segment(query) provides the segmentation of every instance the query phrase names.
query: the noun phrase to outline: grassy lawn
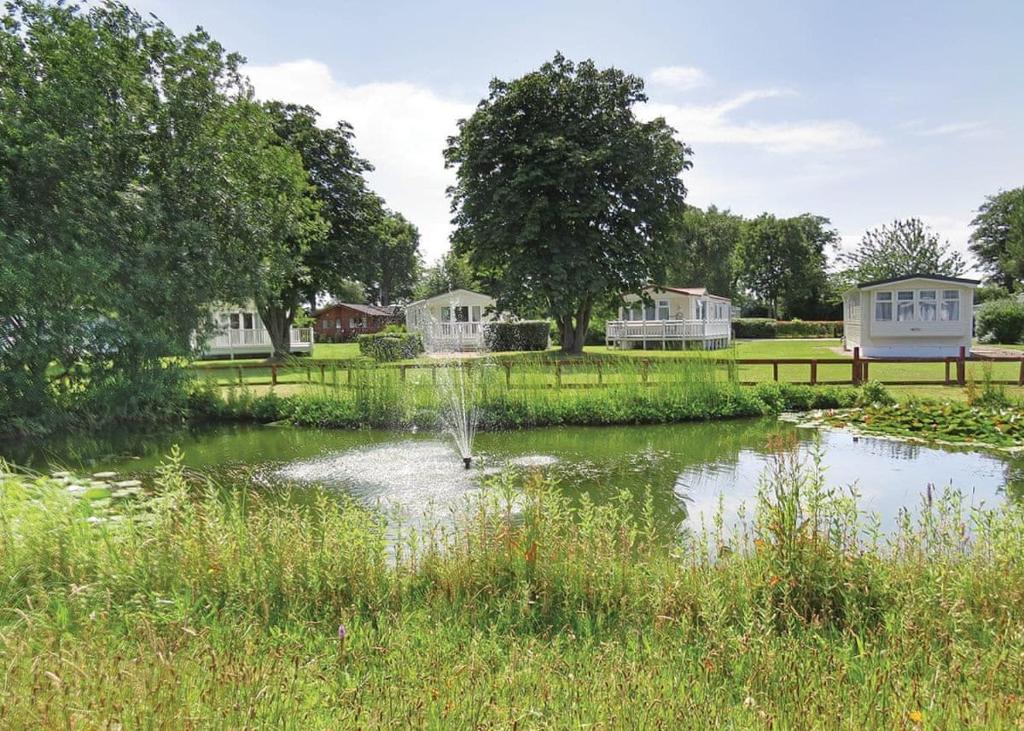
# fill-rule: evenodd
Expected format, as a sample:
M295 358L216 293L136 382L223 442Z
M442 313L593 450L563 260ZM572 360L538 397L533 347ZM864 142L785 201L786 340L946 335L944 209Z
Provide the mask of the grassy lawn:
M585 360L562 358L556 348L543 353L500 353L489 356L485 363L508 369L510 383L515 386L563 386L668 380L685 375L677 361L695 359L817 359L841 363L820 363L817 367L817 380L821 383L838 383L851 379L850 357L839 350L839 339L770 339L736 341L731 348L715 351L616 350L601 346L587 347ZM351 365L372 365L373 361L360 356L356 343L316 344L312 358L297 358L278 367L277 380L279 387L287 386L291 390L311 385L348 386ZM890 381L935 380L935 386L893 386L896 394L963 400L965 390L943 385L946 367L941 363L892 363L873 361L868 368L871 380ZM257 387L271 386L271 368L251 368L264 362L258 359L231 361L201 361L198 366L216 366L217 370L200 370L200 377L223 386L242 384ZM1017 380L1020 365L1015 362L986 363L972 361L967 367L968 378L977 382L989 377L998 380ZM756 364L737 366L737 376L743 382L766 382L774 379L773 366ZM785 382L809 382L810 366L782 364L778 369L778 380ZM406 376L409 381L420 382L437 378L430 369L410 368ZM423 356L417 359L387 366L438 364L437 358ZM465 360L479 361L477 354L467 354ZM1021 389L1010 387L1011 394L1024 393ZM1024 346L999 346L1020 351ZM332 361L338 364L321 364L313 361ZM723 367L720 374L726 378L729 372ZM234 366L247 366L239 373Z

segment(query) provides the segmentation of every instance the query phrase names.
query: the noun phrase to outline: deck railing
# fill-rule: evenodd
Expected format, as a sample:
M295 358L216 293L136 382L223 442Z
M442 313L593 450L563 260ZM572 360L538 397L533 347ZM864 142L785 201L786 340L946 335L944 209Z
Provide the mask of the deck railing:
M271 342L268 331L263 327L246 329L230 329L217 332L207 343L207 349L227 349L241 347L270 346ZM303 345L310 345L313 341L313 328L309 327L290 328L290 343L293 347Z
M606 336L607 340L654 341L662 341L728 338L730 334L732 324L727 320L667 320L633 321L616 320L606 322Z

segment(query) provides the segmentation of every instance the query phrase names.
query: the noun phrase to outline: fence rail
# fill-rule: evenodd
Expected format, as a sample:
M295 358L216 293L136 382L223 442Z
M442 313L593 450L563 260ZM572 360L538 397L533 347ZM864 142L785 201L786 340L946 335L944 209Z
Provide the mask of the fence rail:
M858 385L873 378L873 369L878 376L873 379L888 385L966 385L968 363L1018 363L1017 374L1015 379L992 379L995 384L1024 386L1024 356L967 356L963 348L958 356L938 358L902 358L868 359L860 357L859 349L854 349L853 358L703 358L699 362L734 371L741 366L769 366L773 369L770 381L812 385ZM623 358L612 361L581 358L550 361L519 362L504 360L483 362L470 359L461 362L467 368L491 367L503 373L507 387L532 388L580 388L612 385L615 381L608 377L628 367L637 368L641 384L655 385L661 381L651 378L651 374L662 372L673 365L695 365L694 358ZM191 366L195 373L243 385L279 385L284 377L291 375L289 383L315 383L338 387L353 386L353 374L371 367L397 370L400 380L406 381L410 372L431 370L430 382L436 382L438 369L448 367L446 362L368 365L363 361L304 360L287 364L208 364ZM885 365L943 365L943 377L930 379L888 379L876 372ZM514 372L524 374L539 370L549 374L550 380L544 383L515 383ZM783 379L779 367L806 366L807 380ZM566 382L563 377L581 369L589 369L594 377L592 382ZM849 378L822 378L822 369L827 368L834 372L837 367L848 369ZM740 383L751 385L761 382L747 380ZM227 374L227 379L216 374ZM257 381L263 373L266 377Z

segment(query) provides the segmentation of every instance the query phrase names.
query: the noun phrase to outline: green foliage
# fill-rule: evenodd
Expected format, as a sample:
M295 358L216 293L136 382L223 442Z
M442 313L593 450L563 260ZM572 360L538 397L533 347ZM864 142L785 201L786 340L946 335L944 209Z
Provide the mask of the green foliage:
M413 359L425 351L421 336L417 333L389 332L381 332L379 333L359 335L357 339L359 345L360 353L370 357L377 361L392 361Z
M459 289L465 289L471 291L479 291L483 289L466 256L449 250L437 264L424 269L420 278L415 287L413 296L416 300L428 298Z
M918 274L930 274L950 276L959 276L967 269L966 263L961 255L950 247L949 241L943 241L919 219L894 220L894 222L868 231L854 250L840 254L839 262L843 270L844 281L851 286L855 283Z
M689 167L689 148L673 138L674 131L661 118L641 123L634 114L634 106L646 100L641 79L613 68L601 70L590 60L576 64L557 53L553 60L514 81L493 80L488 97L480 102L471 116L462 120L445 153L446 165L456 168L456 183L452 190L456 247L492 285L500 308L522 313L543 313L558 321L563 350L578 354L582 349L593 307L602 298L641 290L652 281L660 280L671 249L669 234L682 214L685 189L679 174Z
M693 206L687 206L682 215L674 250L669 261L665 282L680 286L706 287L712 293L731 298L734 294L736 275L734 270L736 265L734 256L745 222L742 217L727 210L720 210L712 205L705 211Z
M502 727L521 714L523 698L544 698L536 718L558 725L597 727L611 718L643 718L643 725L670 728L692 722L726 728L777 726L1004 728L1019 721L1024 579L1024 513L1018 505L972 507L960 493L929 491L916 520L906 519L889 539L878 535L853 493L825 488L819 465L795 458L791 445L777 444L748 519L741 524L666 534L656 528L648 498L622 493L607 501L572 500L548 481L515 473L496 475L441 522L388 525L379 513L333 492L296 502L293 491L269 491L245 477L225 489L186 472L175 453L143 493L116 501L68 491L77 479L26 476L0 464L0 654L5 670L1 719L11 729L61 725L84 709L134 729L208 718L229 727Z
M789 338L832 338L841 336L843 325L842 321L805 321L801 320L779 321L768 318L739 318L733 322L734 337L744 339Z
M783 313L791 316L808 313L811 308L825 299L829 286L825 272L826 250L838 242L838 235L827 218L805 214L796 218L782 219L765 213L743 225L735 255L735 266L741 287L756 301L766 305L769 315L776 317Z
M25 1L8 3L0 38L0 290L0 431L77 418L72 410L94 404L106 415L144 419L145 411L127 410L103 395L129 396L128 402L161 418L177 409L160 404L173 377L162 370L164 356L189 354L191 334L207 316L210 301L245 297L238 264L253 254L252 228L264 224L257 201L276 192L248 195L236 183L273 150L238 73L239 61L200 30L178 38L167 27L118 4L79 6Z
M1012 344L1024 342L1024 302L1016 298L989 301L981 307L976 316L977 337L985 342L1004 343Z
M896 399L888 390L885 385L877 381L871 380L862 385L860 394L858 400L858 405L870 406L874 405L881 406L890 406L896 403Z
M970 248L987 274L1009 292L1017 290L1024 279L1024 187L1003 191L987 197L971 224L973 230L970 240Z
M518 321L512 322L496 321L485 324L483 334L485 346L491 352L528 351L542 351L548 348L550 329L550 323L544 319L536 321Z
M368 250L351 257L360 267L359 277L366 285L368 300L383 306L391 305L395 300L407 300L412 296L422 264L419 248L420 236L418 228L400 214L386 209L372 229Z
M976 398L974 404L946 402L914 401L895 404L877 404L847 412L838 412L825 415L826 423L837 426L852 426L866 433L965 444L982 444L997 447L1017 447L1024 439L1024 412L1019 405L1010 406L997 392L984 400Z

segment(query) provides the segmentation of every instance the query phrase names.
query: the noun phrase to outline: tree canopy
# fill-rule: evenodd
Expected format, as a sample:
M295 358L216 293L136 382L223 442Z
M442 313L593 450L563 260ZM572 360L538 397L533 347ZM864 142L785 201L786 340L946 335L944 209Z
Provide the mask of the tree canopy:
M379 305L387 306L398 300L406 300L412 297L422 266L422 259L419 249L420 235L416 226L399 213L384 209L373 224L366 251L357 259L361 270L358 274L363 282L367 299Z
M1024 186L988 196L971 223L973 230L970 240L970 249L977 258L982 268L992 280L1001 285L1009 292L1015 291L1024 279Z
M721 210L712 205L705 211L688 205L682 216L675 239L675 245L669 264L665 283L681 286L703 286L713 293L729 297L733 296L736 283L736 264L734 256L744 225L744 218L727 210Z
M916 274L934 274L950 276L958 276L966 270L966 263L960 253L952 249L948 241L944 241L918 218L909 218L875 228L866 232L856 249L841 254L838 259L846 283L883 279Z
M574 63L559 54L536 70L512 81L492 80L489 94L470 117L460 121L458 134L450 139L445 153L446 165L456 168L456 183L450 190L456 230L453 239L457 253L464 253L493 288L500 308L544 311L557 321L564 351L580 353L594 303L607 295L641 291L644 286L662 278L671 244L670 232L682 213L686 191L680 176L689 166L689 148L674 138L674 131L661 118L641 123L633 108L646 100L641 79L614 68L600 69L590 60Z

